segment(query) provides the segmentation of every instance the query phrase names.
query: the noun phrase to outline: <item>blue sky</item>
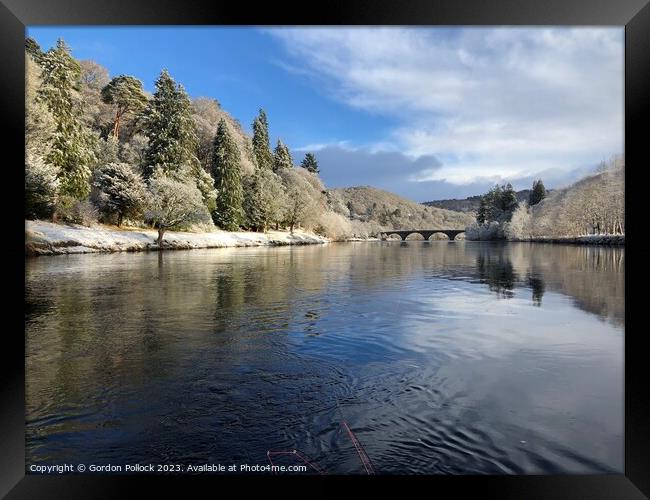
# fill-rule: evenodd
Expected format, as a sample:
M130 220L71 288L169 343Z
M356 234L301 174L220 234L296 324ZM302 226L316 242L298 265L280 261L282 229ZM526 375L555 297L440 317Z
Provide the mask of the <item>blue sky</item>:
M540 175L548 187L558 187L571 182L623 148L623 30L619 28L257 28L210 27L57 27L30 27L27 32L46 50L62 36L78 59L91 59L106 67L112 76L126 73L140 78L149 92L163 67L194 97L214 97L248 130L260 106L267 110L273 143L279 137L290 146L296 164L308 149L319 159L323 179L328 186L373 185L419 201L480 194L496 182L511 181L516 188L528 187Z

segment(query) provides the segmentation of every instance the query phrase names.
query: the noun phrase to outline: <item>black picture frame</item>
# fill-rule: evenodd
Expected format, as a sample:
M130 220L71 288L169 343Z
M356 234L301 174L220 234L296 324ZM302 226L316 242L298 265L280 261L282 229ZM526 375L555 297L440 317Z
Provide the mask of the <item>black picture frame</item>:
M405 493L404 480L415 481L433 496L439 496L442 488L455 496L467 494L505 499L570 498L601 499L636 499L650 496L650 456L649 424L646 356L643 346L647 328L643 328L640 305L642 294L633 290L644 282L642 252L634 248L639 233L643 199L643 175L648 163L646 131L650 108L650 6L647 0L501 0L482 1L454 0L351 0L299 5L268 3L223 2L188 0L0 0L0 99L5 131L0 138L5 173L3 192L21 195L24 191L23 171L18 167L24 159L24 47L25 25L137 25L141 24L262 25L592 25L625 26L625 96L626 226L630 228L626 253L627 269L635 269L634 273L626 273L625 383L625 473L620 475L556 476L445 476L333 478L338 486L359 483L384 489L395 484ZM187 486L213 487L218 480L219 486L212 494L223 493L226 486L242 486L254 482L279 485L289 494L304 495L323 485L324 478L217 476L95 476L71 475L47 476L25 475L25 367L23 296L19 293L24 284L24 245L24 220L19 212L6 217L5 226L10 223L10 263L5 268L5 289L16 302L8 317L16 321L15 326L4 329L0 421L0 494L9 498L111 498L127 496L136 485L182 495Z

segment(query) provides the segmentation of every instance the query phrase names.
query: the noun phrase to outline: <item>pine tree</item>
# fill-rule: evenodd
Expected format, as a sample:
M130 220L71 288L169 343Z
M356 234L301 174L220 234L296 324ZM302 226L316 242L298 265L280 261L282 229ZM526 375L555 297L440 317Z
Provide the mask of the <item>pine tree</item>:
M86 198L90 191L90 165L93 160L93 136L82 126L80 118L82 111L78 94L81 66L70 54L70 50L60 38L55 47L47 51L40 59L42 70L42 83L38 93L38 98L45 103L54 120L54 132L50 140L50 149L45 161L58 169L61 193L81 200Z
M477 213L476 218L477 222L481 224L485 223L488 219L489 214L488 213L488 205L487 201L486 196L480 196L480 204Z
M542 201L546 196L546 190L544 185L541 179L539 179L535 181L534 180L531 192L529 196L529 206L535 205Z
M301 163L301 167L306 168L309 172L319 174L319 167L314 155L311 153L306 153L305 157Z
M213 213L213 219L216 225L226 230L237 231L243 219L243 192L240 163L240 154L223 117L219 122L214 142L211 173L214 179L217 192L216 207Z
M252 141L253 147L253 151L257 164L258 168L273 169L273 157L270 148L268 122L265 111L260 108L258 117L253 121L253 137Z
M164 173L177 172L185 166L194 166L198 161L196 154L198 141L192 115L191 102L183 87L175 82L166 70L163 70L155 84L156 88L153 98L145 112L143 120L143 132L149 141L144 163L143 170L146 180L150 178L156 166L160 167Z
M517 195L510 183L508 183L502 187L501 192L500 207L504 215L503 219L509 221L511 218L513 213L518 206L518 202Z
M293 161L290 154L288 147L280 140L278 140L277 145L274 151L274 158L273 171L276 172L284 168L293 168Z
M143 110L147 103L147 98L144 92L141 81L131 76L121 75L112 79L101 91L101 98L104 103L113 105L115 109L115 115L112 134L114 138L118 138L121 120L127 114L137 114Z
M508 221L511 219L513 212L518 208L518 202L516 193L510 183L501 186L496 185L487 193L481 197L479 209L478 208L476 219L481 224L494 221L500 223Z

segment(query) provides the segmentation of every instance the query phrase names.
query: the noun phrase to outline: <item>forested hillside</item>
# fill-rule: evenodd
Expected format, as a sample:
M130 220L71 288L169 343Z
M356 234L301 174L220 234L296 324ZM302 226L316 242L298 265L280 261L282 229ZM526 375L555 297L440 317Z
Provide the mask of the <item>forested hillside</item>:
M26 114L25 217L87 225L101 223L122 226L157 228L161 246L166 231L192 228L207 231L219 228L230 231L304 228L336 239L352 235L348 219L330 208L326 190L319 178L318 159L309 152L297 167L287 146L280 140L271 149L268 118L262 108L252 125L252 137L248 136L239 122L221 108L217 100L205 97L192 98L167 70L162 69L156 81L153 95L146 92L141 81L130 75L110 75L107 69L94 61L77 61L63 40L44 52L33 39L26 39Z
M448 199L423 202L423 205L441 208L449 210L464 212L468 213L472 212L474 213L478 211L481 199L481 195L477 195L462 199ZM515 192L519 203L528 201L531 191L530 189L526 189Z
M623 156L617 156L601 164L598 173L582 179L566 188L553 191L543 201L527 210L523 206L513 217L516 233L524 237L549 236L610 235L625 234L625 168Z
M534 205L516 201L513 192L498 186L482 197L476 221L467 227L467 239L495 239L527 240L534 239L571 238L587 236L620 236L625 234L625 170L624 157L619 155L601 163L595 174L586 177L565 188L545 192Z

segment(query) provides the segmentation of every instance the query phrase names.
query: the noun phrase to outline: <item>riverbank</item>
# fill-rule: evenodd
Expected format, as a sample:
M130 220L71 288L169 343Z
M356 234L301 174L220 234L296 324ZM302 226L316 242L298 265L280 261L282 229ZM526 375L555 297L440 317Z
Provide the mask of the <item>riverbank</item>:
M564 244L587 245L623 246L625 245L625 235L584 235L586 236L570 237L538 237L525 239L509 240L510 241L526 242L545 243L559 243Z
M59 224L43 221L25 221L25 254L29 256L111 252L130 252L160 250L157 244L157 231L144 229L119 229L113 226L98 225L91 227L68 224ZM266 233L248 232L229 232L216 230L208 233L174 232L170 231L165 233L162 250L237 247L322 244L331 241L315 234L296 230L293 234L286 231L270 231Z

